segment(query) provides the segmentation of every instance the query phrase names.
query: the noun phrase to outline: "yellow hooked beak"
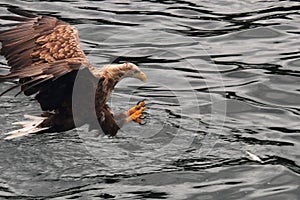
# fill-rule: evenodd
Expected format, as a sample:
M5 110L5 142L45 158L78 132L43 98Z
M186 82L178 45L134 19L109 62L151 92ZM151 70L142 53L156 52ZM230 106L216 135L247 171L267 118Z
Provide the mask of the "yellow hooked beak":
M140 71L136 73L135 73L133 77L138 79L144 82L148 81L147 80L147 77L145 73L141 71Z

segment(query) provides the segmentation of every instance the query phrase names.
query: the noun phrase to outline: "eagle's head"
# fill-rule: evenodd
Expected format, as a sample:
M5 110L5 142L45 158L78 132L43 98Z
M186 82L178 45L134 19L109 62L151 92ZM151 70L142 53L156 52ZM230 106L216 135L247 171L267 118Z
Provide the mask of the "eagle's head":
M141 71L136 65L132 63L126 62L127 63L119 64L114 64L106 66L105 67L101 69L103 75L108 78L115 80L117 82L124 78L129 77L138 79L145 82L147 81L147 78L144 72Z

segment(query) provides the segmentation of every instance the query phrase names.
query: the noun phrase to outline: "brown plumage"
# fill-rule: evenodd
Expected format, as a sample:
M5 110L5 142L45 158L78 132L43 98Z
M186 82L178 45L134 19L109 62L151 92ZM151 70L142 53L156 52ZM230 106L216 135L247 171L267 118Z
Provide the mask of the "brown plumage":
M37 16L20 10L12 9L10 11L20 16L4 17L1 18L19 21L19 23L12 28L0 32L0 41L2 45L0 53L7 59L7 63L10 67L10 73L5 75L0 75L0 80L19 79L19 82L17 86L21 86L21 91L26 95L31 95L35 94L35 98L40 104L43 111L42 117L46 117L34 127L38 129L31 132L39 132L39 128L43 131L53 132L54 131L63 131L71 129L75 127L72 108L72 103L79 107L84 107L80 113L85 115L78 120L81 124L90 122L82 119L88 118L89 111L95 111L98 124L91 124L92 129L100 125L105 134L115 135L121 126L126 120L128 113L119 115L119 122L116 121L106 102L115 86L122 78L129 77L137 78L144 81L146 80L145 74L135 65L131 63L127 63L115 65L110 65L99 69L95 67L87 60L86 56L81 48L78 36L78 32L76 28L56 18L48 16ZM89 101L79 101L72 99L73 88L79 73L84 94L81 94ZM145 109L143 104L136 106L136 115L128 118L140 122L141 111ZM19 134L24 135L29 134L19 132L10 138L12 138ZM2 95L16 87L16 86L3 92ZM83 106L80 104L90 104ZM85 88L89 88L88 92Z

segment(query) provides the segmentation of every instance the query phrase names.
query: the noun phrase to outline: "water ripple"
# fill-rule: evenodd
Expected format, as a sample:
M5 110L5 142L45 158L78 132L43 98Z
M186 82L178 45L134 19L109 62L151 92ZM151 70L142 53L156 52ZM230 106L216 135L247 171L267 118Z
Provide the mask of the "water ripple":
M131 80L125 80L120 83L112 95L110 104L114 112L120 112L128 109L141 99L146 99L148 108L148 123L142 126L130 124L122 129L116 138L101 137L95 132L88 132L84 127L63 133L30 136L19 140L9 141L1 140L0 157L0 198L23 199L86 199L95 198L138 199L145 198L170 199L297 199L299 191L300 159L298 153L300 149L299 134L300 130L299 45L300 2L296 1L261 1L257 0L235 1L176 1L171 0L149 1L75 1L13 1L0 3L0 16L10 15L6 8L14 6L40 14L51 15L70 23L78 28L82 46L90 61L99 67L109 63L129 61L138 64L147 75L150 82L144 84ZM10 123L23 119L24 114L39 115L39 106L29 98L22 95L15 99L13 92L1 97L0 111L1 131L6 132L16 128ZM5 59L0 58L1 73L7 71ZM1 91L7 89L13 83L1 83ZM247 151L259 157L261 162L252 159ZM8 25L9 21L1 20L1 24Z

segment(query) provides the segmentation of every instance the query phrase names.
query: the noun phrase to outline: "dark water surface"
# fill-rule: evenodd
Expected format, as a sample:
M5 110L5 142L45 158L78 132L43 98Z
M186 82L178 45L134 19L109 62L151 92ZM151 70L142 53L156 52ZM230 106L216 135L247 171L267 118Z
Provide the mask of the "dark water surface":
M147 98L150 118L145 126L129 124L120 131L117 138L97 137L95 133L89 133L82 127L76 131L31 136L10 141L0 140L0 199L182 199L281 199L293 200L300 199L300 62L299 38L300 6L299 1L261 1L257 0L235 1L86 1L82 0L68 1L2 1L0 5L0 16L11 15L5 8L15 6L41 14L45 14L57 17L76 26L79 30L82 46L92 63L100 67L111 62L128 61L137 63L147 74L149 81L145 84L132 79L122 81L113 94L110 103L115 112L126 110L142 99ZM22 95L15 99L13 92L0 98L0 129L2 133L18 128L10 124L23 118L24 114L39 115L39 106L29 98ZM257 155L262 161L255 161L247 152ZM0 86L1 91L9 87L12 83L5 83ZM5 60L1 57L0 67L6 66ZM1 19L0 24L9 23Z

